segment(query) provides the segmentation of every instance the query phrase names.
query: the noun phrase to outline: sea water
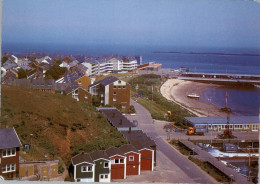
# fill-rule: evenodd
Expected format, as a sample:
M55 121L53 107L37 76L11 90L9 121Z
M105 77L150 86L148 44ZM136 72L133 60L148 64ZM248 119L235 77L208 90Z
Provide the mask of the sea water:
M9 51L14 53L31 52L41 52L49 54L54 53L61 53L75 55L85 55L100 56L113 54L124 55L141 55L143 59L143 63L148 62L154 62L161 63L163 68L170 68L177 69L181 67L187 67L193 72L218 73L243 74L260 75L260 55L260 49L236 48L201 48L185 47L155 46L127 45L109 44L111 45L89 44L78 45L76 44L44 44L22 43L18 44L10 43L3 43L2 47L2 51ZM211 103L219 107L225 107L225 92L227 91L229 95L228 105L236 115L258 115L260 104L260 88L247 87L239 88L231 86L223 86L219 88L209 88L205 93L205 98ZM196 54L198 55L191 54L159 53L155 53L155 51L170 52L172 51L177 52L203 52L204 54ZM256 56L232 55L216 55L206 54L207 53L221 53L244 54L253 54Z

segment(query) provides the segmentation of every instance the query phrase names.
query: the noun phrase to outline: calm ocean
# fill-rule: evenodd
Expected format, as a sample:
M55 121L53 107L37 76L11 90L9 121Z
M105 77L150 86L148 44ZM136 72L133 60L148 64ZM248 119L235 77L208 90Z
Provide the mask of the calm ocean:
M220 53L249 54L260 54L260 49L237 49L213 48L209 49L197 48L189 48L169 47L135 46L124 46L115 44L113 45L97 45L93 44L89 45L47 44L11 44L2 44L2 52L9 51L14 53L31 52L58 53L77 55L83 54L86 55L99 56L111 54L128 55L141 55L143 58L143 62L148 62L152 61L162 63L163 68L173 68L177 69L181 67L191 68L189 69L194 72L217 73L246 74L260 75L260 56L250 56L218 55L203 54L199 55L164 53L154 53L154 51L164 51L187 52ZM223 107L225 104L225 92L227 91L229 95L228 104L231 108L233 112L239 115L258 115L260 106L260 88L237 88L230 86L225 86L220 88L212 88L206 91L204 95L210 102L219 107Z

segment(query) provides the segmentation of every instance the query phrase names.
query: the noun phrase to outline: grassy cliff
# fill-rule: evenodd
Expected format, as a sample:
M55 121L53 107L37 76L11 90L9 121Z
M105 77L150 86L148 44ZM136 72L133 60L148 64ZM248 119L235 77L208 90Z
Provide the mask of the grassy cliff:
M4 85L2 85L2 114L0 122L0 128L11 127L15 127L16 130L20 139L23 144L30 144L32 141L32 147L30 151L22 151L20 155L27 160L41 160L60 159L68 166L70 162L70 158L81 151L90 152L97 149L105 149L111 146L119 146L127 142L115 128L110 125L108 121L104 118L102 114L98 113L94 107L77 101L68 96L48 93L44 92L38 92L28 89Z

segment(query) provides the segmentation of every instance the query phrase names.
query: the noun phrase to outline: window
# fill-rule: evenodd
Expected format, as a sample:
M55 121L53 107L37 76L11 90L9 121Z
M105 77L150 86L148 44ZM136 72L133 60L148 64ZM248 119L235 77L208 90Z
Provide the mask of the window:
M244 129L249 129L249 125L244 125Z
M16 171L16 164L6 164L8 165L3 165L2 169L2 173L4 173Z
M114 96L113 101L116 101L116 97L115 98Z
M118 86L113 86L114 89L118 88L116 87Z
M2 153L3 157L8 157L17 155L16 154L16 148L10 148L12 149L7 149L3 150L3 155Z
M83 97L86 99L88 99L88 96L86 95Z
M122 109L125 109L127 107L124 105L122 105Z
M134 156L132 155L130 156L129 157L129 161L134 161Z
M121 84L121 81L119 79L118 83Z
M117 94L115 90L113 93L115 96Z
M114 163L117 164L123 164L124 163L124 159L114 159Z
M123 89L127 88L125 87L127 86L123 86Z
M108 174L100 174L100 179L108 179Z
M81 85L81 81L79 81L78 84Z
M92 166L82 166L81 168L81 172L92 172Z
M118 89L121 89L121 86L118 86Z
M109 167L109 163L108 162L104 162L104 168L108 168Z

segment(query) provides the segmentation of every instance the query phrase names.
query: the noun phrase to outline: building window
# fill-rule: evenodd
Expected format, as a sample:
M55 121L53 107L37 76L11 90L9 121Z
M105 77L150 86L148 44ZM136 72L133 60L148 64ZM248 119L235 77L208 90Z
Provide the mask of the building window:
M114 159L114 164L123 164L124 163L124 159Z
M134 161L134 156L132 155L130 156L129 157L129 161Z
M113 93L115 96L117 94L115 90Z
M3 157L8 157L17 155L16 154L16 148L10 148L12 149L7 149L3 150L3 155L2 153Z
M114 96L113 101L116 101L116 97L115 98Z
M109 163L108 162L104 162L104 168L108 168L109 167Z
M3 165L2 168L2 173L4 173L16 171L16 164L6 164L8 165Z
M127 107L124 105L122 105L122 109L125 109Z
M123 86L123 89L127 88L125 87L127 86Z
M78 84L81 85L81 81L79 81Z
M121 84L121 81L119 79L118 83Z
M81 168L81 172L92 172L92 166L82 166Z
M244 125L244 129L249 129L249 125Z
M86 95L83 97L86 99L88 99L88 96Z
M113 86L114 89L118 88L116 87L118 86Z
M121 89L121 86L118 86L118 89Z
M108 179L108 174L100 174L100 179Z

